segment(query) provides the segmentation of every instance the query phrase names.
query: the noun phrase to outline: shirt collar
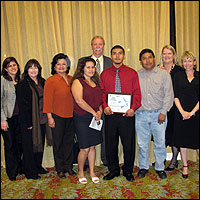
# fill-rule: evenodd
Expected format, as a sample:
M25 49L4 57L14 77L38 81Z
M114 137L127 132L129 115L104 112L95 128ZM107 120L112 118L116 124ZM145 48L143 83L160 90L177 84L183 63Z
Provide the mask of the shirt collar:
M103 62L103 55L102 55L98 58L97 59L93 54L91 57L92 58L96 61L98 59L100 61L98 62Z

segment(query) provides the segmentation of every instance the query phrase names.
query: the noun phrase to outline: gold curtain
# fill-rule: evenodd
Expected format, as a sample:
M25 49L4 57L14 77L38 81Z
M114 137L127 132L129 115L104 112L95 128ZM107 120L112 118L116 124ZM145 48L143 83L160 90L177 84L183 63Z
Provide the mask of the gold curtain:
M79 58L87 55L91 55L91 38L96 35L100 35L104 37L106 43L104 51L105 55L110 56L110 50L114 45L119 44L125 48L126 54L125 64L137 70L141 68L139 61L139 52L144 48L151 48L154 52L156 56L156 61L158 64L160 57L160 52L163 46L170 43L170 28L169 1L1 1L1 64L7 56L15 56L21 67L22 72L27 61L32 58L36 58L40 63L43 68L42 73L43 77L47 79L50 75L50 68L52 59L54 55L60 52L67 54L72 62L71 70L69 74L73 75ZM197 4L194 1L188 8L187 15L181 15L180 20L187 19L185 23L178 23L181 27L185 25L189 22L199 23L196 17L199 10L195 9ZM44 166L50 166L54 165L52 152L52 148L45 147ZM184 42L186 42L185 37L193 38L197 38L199 29L196 31L191 31L183 33ZM100 165L100 147L98 144L97 153L96 164ZM150 144L150 163L154 160L153 151L153 144ZM123 163L123 155L120 143L119 150L120 163ZM197 42L194 50L192 49L196 56L200 49ZM185 10L188 5L182 2L181 6L181 10ZM182 52L186 46L177 45L179 51ZM191 16L191 11L196 13ZM191 41L186 41L190 45ZM4 158L2 151L1 154Z
M175 5L176 21L176 34L177 50L177 54L178 58L182 58L181 57L182 53L186 50L189 50L193 52L197 59L197 65L199 70L199 1L175 1ZM180 63L180 59L179 60Z

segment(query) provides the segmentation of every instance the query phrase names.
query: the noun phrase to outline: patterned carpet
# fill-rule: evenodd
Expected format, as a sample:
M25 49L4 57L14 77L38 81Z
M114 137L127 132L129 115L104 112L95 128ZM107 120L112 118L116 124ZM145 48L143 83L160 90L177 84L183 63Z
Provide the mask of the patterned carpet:
M1 199L199 199L199 161L194 163L194 162L189 161L189 175L188 179L183 179L181 175L182 171L182 164L179 160L179 167L171 172L167 172L167 179L160 179L156 173L154 167L151 167L145 178L141 179L137 178L136 175L138 171L138 167L134 167L134 171L133 174L135 178L135 182L128 182L124 176L115 177L113 180L107 181L103 180L103 176L107 174L107 168L103 166L96 166L95 169L97 176L100 177L100 184L94 184L89 177L88 173L86 171L85 175L88 180L88 184L83 185L78 182L77 176L73 177L68 177L65 179L59 179L54 169L47 169L51 172L46 175L40 175L43 177L39 180L26 179L24 175L17 176L17 181L13 182L9 180L6 174L5 169L1 167ZM75 165L73 169L77 172L77 165ZM166 165L168 165L167 161Z

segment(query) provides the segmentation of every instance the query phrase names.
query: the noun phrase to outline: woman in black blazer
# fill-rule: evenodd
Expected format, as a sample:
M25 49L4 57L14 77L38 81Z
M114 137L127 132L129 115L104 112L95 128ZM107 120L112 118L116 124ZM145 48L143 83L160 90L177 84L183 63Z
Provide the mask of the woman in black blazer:
M22 80L19 84L17 91L17 96L19 100L20 121L21 125L22 135L22 141L24 156L24 170L26 178L31 179L38 179L42 178L37 174L45 174L49 172L43 168L42 165L43 154L45 141L45 136L47 119L47 115L43 111L43 91L45 80L41 75L42 68L38 61L33 58L26 63L23 75L22 76Z

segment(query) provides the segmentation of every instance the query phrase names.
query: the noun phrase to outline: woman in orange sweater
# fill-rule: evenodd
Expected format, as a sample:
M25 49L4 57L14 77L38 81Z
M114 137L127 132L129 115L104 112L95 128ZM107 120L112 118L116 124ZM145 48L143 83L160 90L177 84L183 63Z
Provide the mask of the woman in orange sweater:
M57 173L60 178L66 178L65 173L67 173L72 176L76 173L72 170L73 166L73 142L74 136L73 113L73 100L69 85L70 81L72 77L68 75L70 68L71 63L67 55L60 53L55 55L52 62L51 73L53 75L46 80L44 90L44 107L43 109L44 113L47 113L48 119L48 123L52 130L53 140L53 150L55 165L55 169Z

